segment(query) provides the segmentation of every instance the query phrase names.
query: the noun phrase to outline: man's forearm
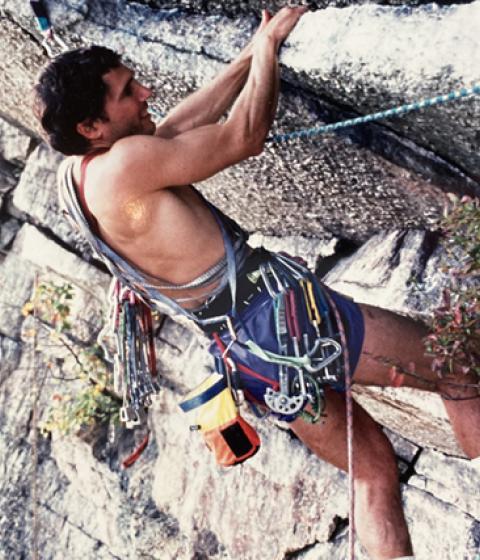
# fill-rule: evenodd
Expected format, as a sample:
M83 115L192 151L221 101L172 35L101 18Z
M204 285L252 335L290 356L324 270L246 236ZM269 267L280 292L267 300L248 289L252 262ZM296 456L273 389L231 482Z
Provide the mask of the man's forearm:
M263 144L275 116L278 101L279 83L279 69L277 55L279 43L266 34L254 47L248 80L233 106L226 124L235 130L237 137L243 137L247 142L254 141Z
M216 76L213 80L189 96L168 113L157 129L157 134L161 136L173 136L200 126L216 123L225 113L229 109L244 85L249 72L251 59L251 50L247 47L245 51Z

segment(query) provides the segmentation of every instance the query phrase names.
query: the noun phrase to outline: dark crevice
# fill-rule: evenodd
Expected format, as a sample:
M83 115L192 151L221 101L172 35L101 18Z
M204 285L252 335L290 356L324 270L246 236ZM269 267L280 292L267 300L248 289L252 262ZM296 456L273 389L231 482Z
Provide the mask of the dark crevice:
M423 450L423 448L419 448L416 452L414 456L411 461L406 463L406 467L401 474L399 478L400 482L406 484L409 480L415 473L415 466L417 461Z
M397 268L400 262L400 256L403 246L405 238L409 231L406 230L398 232L398 233L391 251L391 255L389 259L389 264L391 269Z
M318 543L318 541L313 542L315 543L310 543L301 548L294 551L290 551L285 553L283 560L295 560L301 557L306 553L315 547Z
M366 148L398 166L409 170L432 182L446 192L453 191L460 195L480 196L480 183L469 175L456 164L424 147L419 145L388 126L388 120L377 123L369 123L350 127L335 132L336 136L344 137L359 147ZM308 129L324 123L329 124L349 119L364 116L352 107L313 91L306 83L301 83L290 69L285 68L282 84L282 92L295 96L299 96L309 104L311 110L317 114L320 122L298 123L294 130ZM288 133L292 130L281 131Z
M333 527L328 538L328 542L334 542L338 540L342 536L345 534L345 530L349 527L349 518L343 518L335 514L333 521Z
M326 257L319 257L315 267L315 273L319 278L323 278L331 270L342 260L349 257L355 253L360 246L361 245L345 238L341 238L336 245L334 254Z
M222 15L231 18L248 15L252 15L259 16L261 9L266 8L274 12L282 7L291 4L286 0L258 0L242 1L198 0L127 0L127 3L135 2L148 6L153 9L168 9L179 8L190 14L203 15ZM349 8L353 3L346 0L321 1L309 0L298 0L297 4L307 5L313 11L321 10L328 7L332 8L343 9ZM384 6L398 7L402 5L407 4L409 8L422 7L420 6L431 4L431 0L408 0L402 3L396 0L379 0L371 3ZM448 1L442 0L437 3L441 6L445 6L472 3L472 0L464 0Z
M412 272L412 276L411 281L415 283L416 281L420 282L424 275L426 267L430 259L437 248L442 237L441 231L431 231L425 230L420 246L417 251L418 260L415 265L415 268Z

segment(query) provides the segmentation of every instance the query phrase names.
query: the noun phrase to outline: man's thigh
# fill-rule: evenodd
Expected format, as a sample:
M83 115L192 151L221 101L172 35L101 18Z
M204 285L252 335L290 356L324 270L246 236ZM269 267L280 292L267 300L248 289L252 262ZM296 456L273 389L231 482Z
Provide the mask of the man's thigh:
M299 418L290 424L292 431L320 458L345 471L348 467L346 407L345 395L327 388L325 416L316 424L310 424ZM354 443L353 450L355 458L355 464L356 478L368 478L376 465L385 469L389 464L396 473L396 464L391 446L381 428L361 406L354 402L353 407Z
M431 368L431 359L426 354L424 339L428 332L426 327L421 323L386 310L368 305L360 304L364 318L365 334L362 352L353 377L354 382L364 385L388 386L395 385L396 381L400 381L402 385L427 390L435 390L435 384L438 378ZM413 375L401 375L401 371L412 372ZM397 374L393 371L393 366L397 367Z

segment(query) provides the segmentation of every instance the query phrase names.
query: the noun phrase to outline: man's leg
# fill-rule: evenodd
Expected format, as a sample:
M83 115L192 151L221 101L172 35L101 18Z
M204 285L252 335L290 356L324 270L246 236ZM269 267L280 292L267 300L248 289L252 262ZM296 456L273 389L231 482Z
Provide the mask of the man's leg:
M354 403L354 436L353 441L355 501L355 522L360 540L373 560L391 559L412 554L412 549L407 527L403 513L398 480L398 471L392 446L377 423L358 404ZM326 418L319 423L312 425L298 419L291 424L292 430L318 457L345 471L348 465L345 402L345 396L327 388L326 395Z
M426 381L405 374L401 377L403 386L433 391L456 398L466 398L466 400L451 400L444 398L443 401L458 441L465 453L471 458L480 457L480 401L478 388L458 386L453 384L476 384L480 381L474 376L470 377L460 374L450 378L440 379L431 369L431 359L425 355L425 350L422 340L427 334L427 328L420 323L379 308L361 305L365 323L365 338L361 356L354 375L354 382L364 385L392 386L392 365L396 364L406 371L412 371Z

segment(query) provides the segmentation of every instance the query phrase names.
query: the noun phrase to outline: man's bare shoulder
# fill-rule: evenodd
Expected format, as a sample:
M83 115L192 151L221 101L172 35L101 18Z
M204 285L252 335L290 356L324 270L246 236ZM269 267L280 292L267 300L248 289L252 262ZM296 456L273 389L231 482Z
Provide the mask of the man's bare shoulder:
M140 164L145 160L149 160L153 157L162 158L163 153L168 149L168 144L171 140L151 135L133 135L122 138L115 142L109 151L109 159L119 165L126 164L131 165Z
M104 166L110 177L120 182L126 189L134 185L137 190L142 189L149 190L170 186L163 182L161 173L162 165L171 154L168 149L169 140L147 135L133 135L119 140L112 146L105 159Z

